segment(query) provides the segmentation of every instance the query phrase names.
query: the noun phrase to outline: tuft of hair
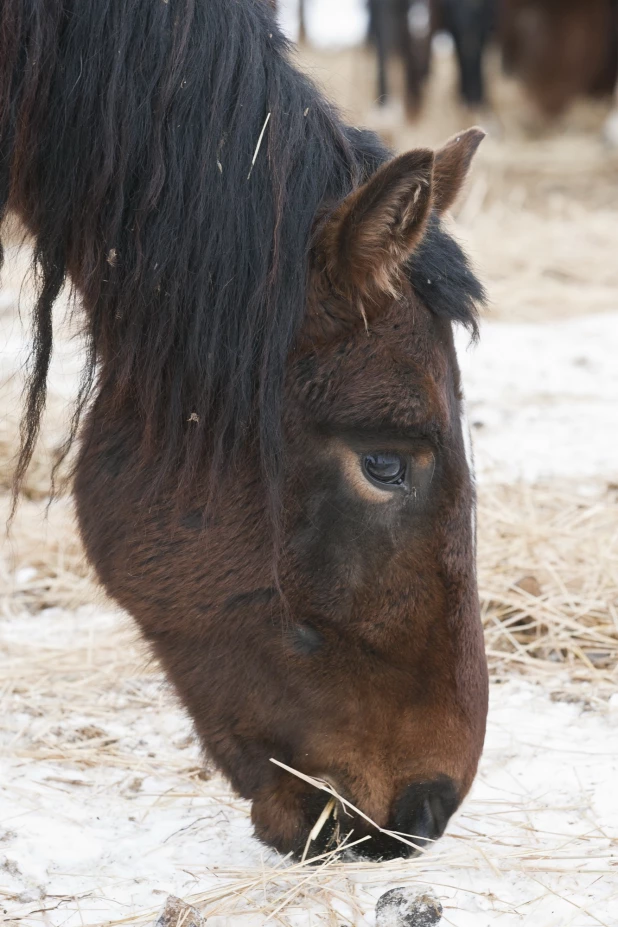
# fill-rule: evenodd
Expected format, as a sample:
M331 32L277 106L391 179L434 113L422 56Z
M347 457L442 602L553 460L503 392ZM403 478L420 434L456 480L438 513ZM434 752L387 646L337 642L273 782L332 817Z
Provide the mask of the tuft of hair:
M89 0L13 0L0 6L0 219L13 208L35 237L34 261L39 287L33 318L33 346L15 485L16 496L37 440L52 349L52 308L68 277L82 300L90 349L71 433L73 438L94 383L102 400L134 416L145 460L157 460L153 492L165 487L188 488L209 462L213 472L252 439L259 443L264 476L275 508L282 456L281 412L285 364L305 313L308 260L314 218L321 204L339 201L390 156L373 135L343 126L332 106L290 62L288 44L276 26L269 4L258 0ZM430 307L476 328L474 303L483 297L460 251L435 220L410 269Z
M425 235L409 261L409 275L413 288L428 308L436 315L460 324L467 328L475 342L478 338L479 332L478 311L487 301L485 289L475 274L463 249L453 236L447 232L434 211L429 219Z

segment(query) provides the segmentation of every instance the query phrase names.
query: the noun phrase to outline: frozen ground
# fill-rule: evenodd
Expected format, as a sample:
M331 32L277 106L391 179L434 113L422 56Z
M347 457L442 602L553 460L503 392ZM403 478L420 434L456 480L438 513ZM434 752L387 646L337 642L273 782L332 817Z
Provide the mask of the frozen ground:
M618 792L618 695L601 709L591 710L588 702L567 703L553 700L539 686L516 679L492 687L487 744L480 772L471 796L444 839L426 859L381 866L347 866L340 874L272 872L279 861L252 838L247 805L233 797L219 778L199 779L199 754L187 720L156 677L137 664L118 668L118 683L112 687L96 648L110 638L131 647L117 616L90 608L71 613L53 609L3 623L3 641L42 676L38 714L16 694L1 738L7 754L0 761L2 781L10 785L0 800L0 888L9 916L26 924L79 925L123 920L161 905L167 893L210 900L208 924L257 926L267 922L300 925L329 923L325 911L339 910L341 924L371 925L374 900L391 885L414 881L432 886L445 905L445 922L459 927L615 925L618 921ZM73 677L73 700L67 654L91 661L91 690ZM55 658L68 679L61 716L46 687L52 688ZM266 917L283 902L282 920ZM286 905L286 896L300 887L299 898ZM244 888L242 900L233 895Z
M483 325L481 342L471 346L465 333L459 332L458 346L468 404L469 421L473 432L479 478L501 481L525 480L529 482L560 478L584 480L600 477L618 479L618 312L553 322L530 324L487 323Z

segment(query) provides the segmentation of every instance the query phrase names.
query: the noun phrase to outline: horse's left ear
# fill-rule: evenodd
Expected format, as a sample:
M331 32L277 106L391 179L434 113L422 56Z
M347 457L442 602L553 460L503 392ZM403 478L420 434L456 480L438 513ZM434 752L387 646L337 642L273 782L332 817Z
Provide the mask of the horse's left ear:
M436 211L441 214L452 206L463 185L468 173L473 157L486 134L483 130L477 127L473 127L452 137L435 153L434 168L434 175L433 204Z

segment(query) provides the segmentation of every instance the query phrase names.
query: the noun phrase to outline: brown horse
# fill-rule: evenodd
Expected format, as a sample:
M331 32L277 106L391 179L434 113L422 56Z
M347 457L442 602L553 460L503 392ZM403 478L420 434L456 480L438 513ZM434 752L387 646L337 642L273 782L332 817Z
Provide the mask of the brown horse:
M546 117L552 118L560 115L577 96L596 96L609 95L614 89L618 72L618 3L614 0L502 0L501 27L501 39L506 70L521 79L530 97Z
M254 0L133 0L13 0L0 6L0 218L8 208L18 214L34 237L39 293L34 315L34 347L17 487L35 443L52 346L52 307L67 275L82 303L91 348L73 430L89 396L75 474L75 496L85 549L105 589L134 617L192 717L206 751L251 806L256 834L280 851L302 852L325 796L270 761L272 757L310 776L324 777L380 827L408 834L418 846L439 837L472 783L483 744L487 706L487 675L475 577L474 489L462 426L462 392L451 327L459 320L476 333L476 308L484 295L461 250L439 219L458 193L483 132L469 129L436 153L422 148L393 159L372 135L345 126L310 82L293 67L268 5ZM341 814L320 835L321 846L352 830L367 854L380 859L410 850L357 817Z

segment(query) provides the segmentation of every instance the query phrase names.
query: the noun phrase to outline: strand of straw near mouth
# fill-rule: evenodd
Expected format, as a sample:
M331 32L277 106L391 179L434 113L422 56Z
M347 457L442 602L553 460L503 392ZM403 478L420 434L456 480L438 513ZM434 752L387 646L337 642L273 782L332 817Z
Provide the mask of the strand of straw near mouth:
M338 793L327 783L323 780L308 776L278 760L271 757L271 762L316 788L329 794L331 798L340 802L344 808L349 808L375 828L379 832L385 834L398 841L409 846L417 851L424 852L423 847L407 839L401 833L392 831L379 826L367 815ZM308 842L305 848L305 854L311 839L311 834L316 830L316 837L320 832L332 809L328 813L324 818L326 811L331 802L327 803L310 834ZM431 843L436 842L428 838L420 838L413 835L407 835L418 840L422 839Z
M301 859L301 863L305 861L309 848L310 844L316 840L326 822L335 808L337 803L333 797L326 804L310 833L307 839L306 844Z

